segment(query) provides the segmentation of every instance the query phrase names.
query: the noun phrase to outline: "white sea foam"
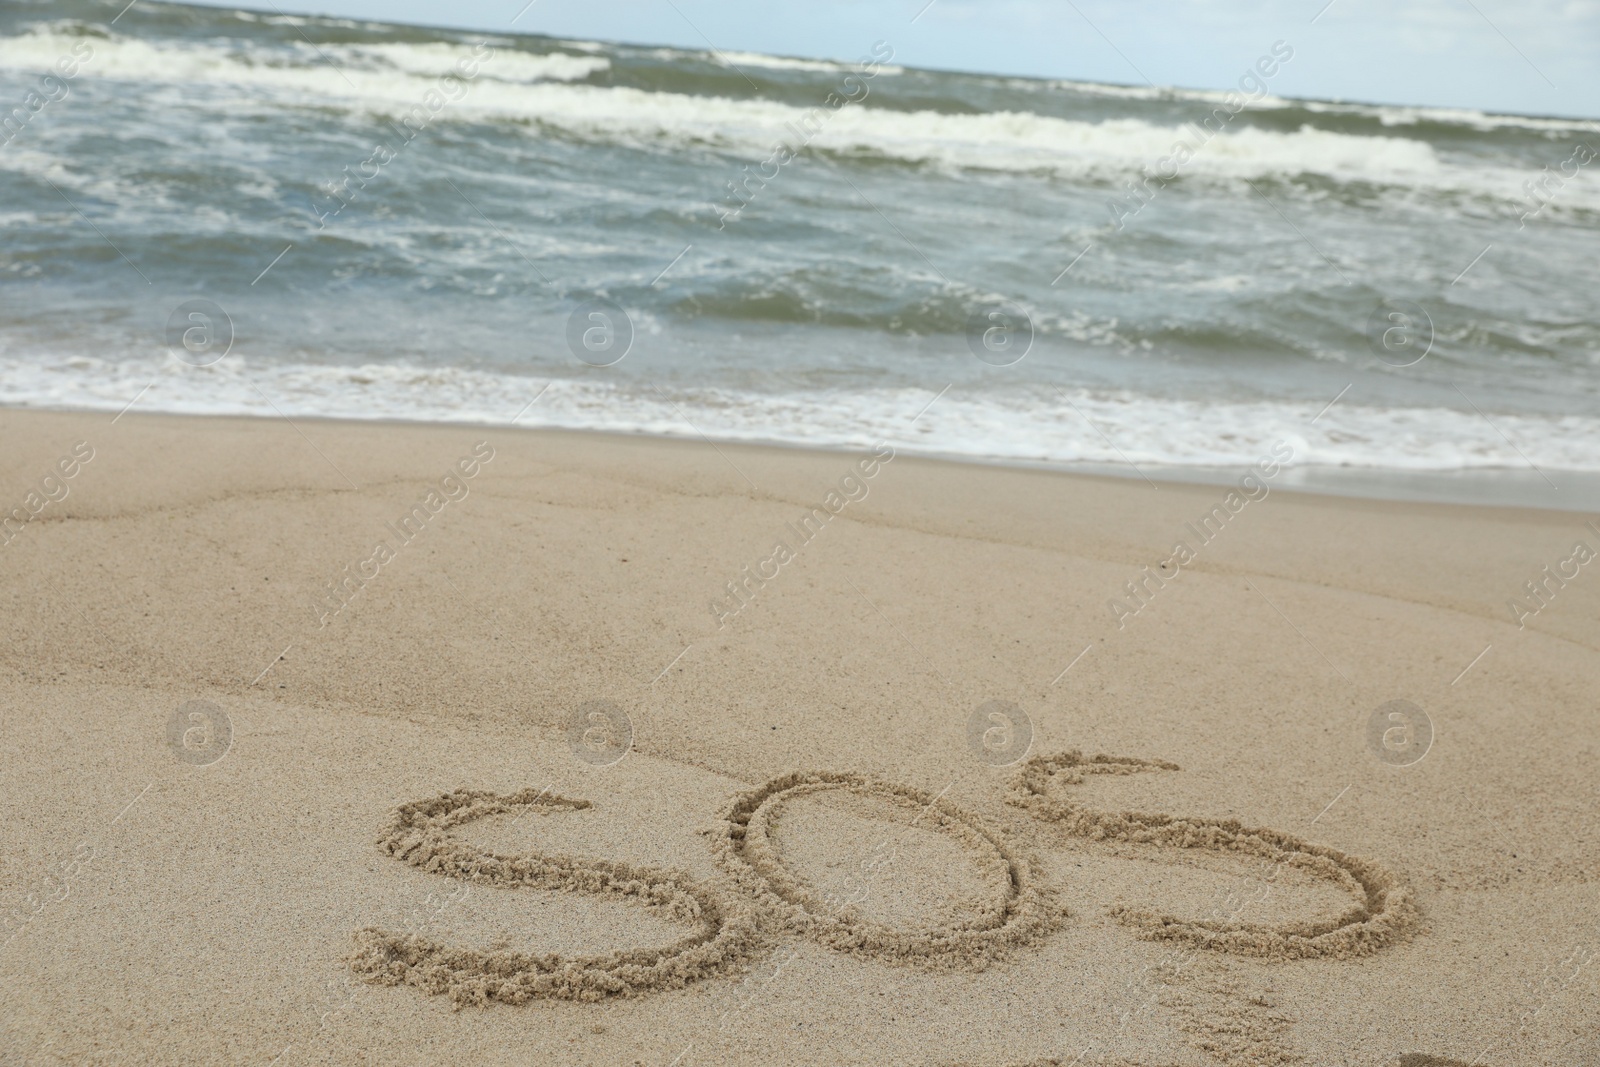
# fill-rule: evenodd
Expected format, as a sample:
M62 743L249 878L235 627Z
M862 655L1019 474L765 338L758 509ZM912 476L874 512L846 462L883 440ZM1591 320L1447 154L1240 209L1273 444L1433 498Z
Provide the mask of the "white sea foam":
M1275 110L1299 108L1316 113L1339 115L1357 115L1375 119L1385 126L1405 126L1428 122L1466 127L1480 131L1510 128L1549 132L1600 133L1600 120L1528 116L1487 112L1478 109L1372 104L1338 100L1318 100L1265 94L1248 101L1247 110ZM1064 90L1103 97L1138 100L1168 100L1212 104L1221 104L1235 93L1231 90L1192 89L1156 86L1133 86L1059 79L1041 83L1013 77L1006 82L1016 88L1027 89L1043 84Z
M1592 120L1553 118L1495 114L1474 109L1389 105L1378 105L1309 100L1296 100L1288 102L1315 113L1353 114L1376 118L1383 126L1408 126L1427 122L1468 127L1480 131L1503 129L1524 129L1542 132L1567 133L1600 133L1600 122Z
M481 75L470 93L440 118L497 116L589 139L669 150L697 143L754 159L766 156L777 139L797 140L789 125L802 123L809 109L761 100L695 96L561 83L586 77L609 62L602 57L500 51L480 65ZM1194 126L1172 127L1130 118L1091 122L1020 112L965 114L894 111L862 104L833 111L810 144L811 150L875 156L953 169L1042 172L1090 180L1120 181L1155 167L1181 141L1193 146L1203 139ZM82 77L276 90L282 102L324 107L340 101L354 109L392 115L412 106L456 60L472 55L469 46L437 43L323 47L339 68L329 66L315 50L246 52L225 43L175 44L120 37L96 40ZM1509 167L1448 165L1426 142L1397 136L1361 136L1303 127L1290 133L1241 126L1210 138L1181 169L1186 178L1234 180L1306 174L1404 188L1451 191L1520 203L1527 174ZM14 36L0 55L0 65L42 70L79 40L55 28ZM1558 210L1600 206L1600 177L1584 171L1567 183Z
M718 62L735 67L756 67L770 69L815 72L848 72L856 70L856 64L826 60L806 59L769 55L760 53L733 51L719 51L713 55ZM881 65L876 69L879 75L891 75L903 73L904 68L894 65Z
M1281 439L1295 446L1295 465L1424 471L1495 468L1600 471L1600 418L1494 414L1493 424L1474 412L1441 409L1364 407L1344 402L1320 414L1321 403L1261 401L1224 403L1155 398L1124 392L1073 391L1070 405L1055 390L951 390L930 406L935 389L818 390L775 394L717 388L681 389L665 393L585 378L546 380L461 368L383 365L345 366L281 364L232 356L209 368L194 368L176 361L67 359L46 362L0 357L0 405L119 411L138 395L138 409L198 414L400 419L584 429L849 448L885 439L912 450L1025 462L1223 466L1249 464Z
M1233 96L1243 95L1233 90L1191 89L1151 85L1140 86L1080 81L1067 79L1052 79L1042 83L1054 88L1091 95L1122 99L1143 100L1180 101L1219 104ZM1265 94L1253 98L1247 106L1259 109L1289 106L1296 102L1288 98ZM1041 83L1027 79L1013 78L1008 82L1018 88L1029 89Z
M534 54L497 48L490 60L475 61L472 47L445 43L417 44L384 43L372 45L321 46L333 62L348 60L371 69L384 67L430 78L457 73L457 63L464 61L478 68L480 76L511 82L575 81L611 67L608 59L596 56L574 56L563 53Z
M308 100L321 96L332 100L414 102L418 92L441 76L455 71L457 62L475 59L472 46L437 42L424 44L314 45L299 42L288 48L244 48L229 40L195 43L155 42L141 38L82 36L64 31L70 28L58 24L8 38L0 56L0 68L45 71L80 42L87 41L94 54L81 63L83 79L109 78L150 83L211 84L282 90ZM483 76L514 82L578 80L611 65L604 57L571 55L559 52L537 55L497 47L492 58L477 63Z

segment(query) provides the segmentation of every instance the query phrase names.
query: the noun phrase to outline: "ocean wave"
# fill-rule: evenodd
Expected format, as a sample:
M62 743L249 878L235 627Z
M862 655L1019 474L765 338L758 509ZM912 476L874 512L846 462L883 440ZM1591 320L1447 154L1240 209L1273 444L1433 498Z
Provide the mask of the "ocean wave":
M1212 90L1150 85L1128 85L1066 79L1037 80L1024 78L1006 78L1006 85L1025 91L1042 87L1107 98L1143 101L1175 101L1214 104L1220 104L1230 97L1240 95L1234 90L1224 89ZM1291 99L1264 93L1252 99L1247 107L1257 109L1290 106L1296 102Z
M296 16L284 14L264 15L241 10L230 13L238 20L272 25L283 25L297 28L306 26L352 29L360 28L361 24L350 20L321 16ZM378 24L367 23L369 26Z
M1525 170L1479 162L1463 167L1448 162L1426 141L1395 136L1370 136L1321 130L1307 124L1289 132L1245 126L1209 137L1193 125L1172 126L1131 118L1084 121L1015 111L968 114L895 110L859 105L830 112L761 101L586 86L542 85L526 87L485 87L466 107L522 120L579 138L671 150L697 144L756 162L767 157L778 139L793 144L807 114L820 114L822 125L805 150L851 160L875 159L961 171L1037 173L1114 185L1154 172L1182 143L1194 153L1177 171L1181 179L1234 183L1250 179L1312 177L1376 188L1392 187L1434 194L1489 198L1502 204L1523 204ZM1554 212L1600 209L1600 179L1586 170L1569 181Z
M796 58L738 51L718 51L712 55L716 61L724 65L736 67L756 67L765 69L833 73L844 73L856 70L856 64L825 60ZM904 68L893 65L878 65L877 75L891 75L904 73ZM672 58L682 58L687 53L671 53Z
M1282 439L1295 447L1294 465L1432 471L1497 468L1600 472L1600 418L1496 414L1492 424L1477 413L1439 408L1390 408L1283 401L1217 402L1081 390L1065 393L1039 388L974 391L958 387L936 399L936 388L823 389L776 394L726 388L637 387L591 378L539 379L466 368L389 365L340 366L274 363L231 356L208 368L194 368L178 361L65 359L49 363L0 358L0 405L120 411L137 397L139 409L191 414L405 420L580 429L823 447L855 447L886 439L914 451L1009 461L1222 467L1250 464Z
M1474 109L1349 103L1297 99L1287 102L1293 106L1314 113L1364 116L1375 119L1384 126L1393 127L1430 124L1461 127L1484 132L1506 129L1517 129L1549 133L1600 133L1600 122L1592 120L1553 118L1499 114Z
M968 114L891 110L861 104L830 112L759 100L568 84L604 68L609 61L599 56L498 51L484 63L473 89L439 118L506 118L581 139L671 150L697 144L749 159L764 159L777 139L797 140L794 130L812 113L823 119L807 150L849 158L875 158L955 170L1036 172L1113 184L1153 169L1181 143L1198 147L1180 171L1183 178L1232 180L1313 175L1341 182L1463 193L1520 203L1524 173L1512 167L1451 165L1424 140L1333 132L1306 125L1291 132L1244 126L1205 139L1198 127L1164 125L1131 118L1086 121L1015 111ZM467 46L437 43L326 46L321 51L348 61L331 68L313 48L244 49L226 44L174 44L113 37L96 41L81 78L116 78L143 82L228 85L279 91L286 101L323 108L335 103L390 116L414 105L435 77L472 52ZM79 38L51 29L14 36L0 59L0 66L43 69ZM1600 207L1600 180L1585 171L1564 188L1559 210Z
M1310 114L1365 117L1387 127L1432 125L1460 127L1482 132L1516 128L1544 133L1600 133L1600 120L1496 113L1469 108L1378 104L1341 100L1322 100L1265 94L1247 101L1246 111L1302 110ZM974 80L1003 85L1022 92L1061 91L1112 99L1217 105L1236 95L1232 90L1116 84L1073 79L970 75ZM464 46L440 42L426 44L385 42L359 45L322 44L318 55L376 56L411 74L444 74L455 59L471 51ZM746 51L697 51L659 47L643 53L668 61L707 60L721 66L836 74L856 69L854 64L824 59L793 57ZM610 66L610 60L595 57L616 47L598 41L549 39L559 47L589 54L590 59L558 52L535 55L517 52L529 65L507 80L577 80ZM8 40L8 55L0 56L0 67L28 66L29 38L94 36L111 37L99 24L66 19L36 22L31 30ZM389 31L387 24L316 16L264 15L241 10L227 13L236 20L274 25L350 30ZM892 64L878 66L877 75L902 75L907 68ZM488 38L496 47L513 44L507 37ZM31 66L44 69L37 55Z
M321 46L322 51L333 59L345 59L354 64L398 70L407 74L432 78L458 73L457 63L468 62L480 69L480 76L507 82L576 81L610 68L610 59L597 56L574 56L563 53L534 54L497 47L491 60L477 61L472 47L443 43L420 44L382 43L365 45Z
M865 273L835 266L823 270L812 267L741 272L734 277L684 281L682 294L674 297L673 309L684 316L709 316L719 321L789 323L881 332L910 337L963 334L974 318L1011 299L1006 293L943 279L915 268L890 267ZM1029 323L1036 335L1128 352L1152 347L1150 342L1118 328L1118 320L1076 309L1063 314L1040 307L1029 307Z
M1337 100L1320 100L1264 94L1248 101L1246 111L1304 110L1309 113L1370 118L1387 127L1427 125L1455 126L1483 132L1505 129L1521 129L1546 133L1600 133L1600 121L1587 119L1529 116L1488 112L1479 109L1375 104ZM1155 86L1141 86L1059 79L1039 81L1010 77L1005 84L1024 91L1045 87L1105 98L1158 102L1169 101L1216 105L1235 95L1235 91Z
M99 26L56 23L8 38L0 56L0 68L43 72L85 40L94 54L81 62L80 79L107 78L151 84L216 84L280 90L298 95L301 102L315 100L411 103L441 76L456 72L456 63L467 60L480 69L480 77L514 83L579 80L611 66L607 58L558 52L535 54L498 47L488 60L477 60L472 46L440 42L313 45L305 42L268 46L225 38L201 43L178 43L108 35Z

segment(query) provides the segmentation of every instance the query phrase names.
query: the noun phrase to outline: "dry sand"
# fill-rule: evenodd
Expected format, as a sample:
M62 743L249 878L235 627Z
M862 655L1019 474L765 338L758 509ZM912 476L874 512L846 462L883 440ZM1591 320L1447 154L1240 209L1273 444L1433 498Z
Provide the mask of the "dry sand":
M1506 601L1594 533L1579 514L1347 501L1277 491L1244 509L1124 626L1106 605L1226 490L869 456L503 429L0 412L0 510L39 511L4 537L0 902L0 1063L742 1064L1495 1065L1600 1063L1600 831L1596 827L1600 573L1585 566L1521 629ZM865 490L803 546L790 527L865 462ZM725 587L747 566L778 570L734 613ZM431 488L439 492L408 543L394 527ZM1422 708L1433 736L1387 717L1391 700ZM366 568L347 604L323 598L328 585Z

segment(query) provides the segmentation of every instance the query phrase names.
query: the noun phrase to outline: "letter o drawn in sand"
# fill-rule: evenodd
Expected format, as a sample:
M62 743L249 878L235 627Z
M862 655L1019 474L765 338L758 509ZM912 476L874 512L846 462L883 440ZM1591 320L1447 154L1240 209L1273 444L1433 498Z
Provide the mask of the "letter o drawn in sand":
M1394 700L1381 705L1372 712L1367 724L1366 737L1368 748L1381 761L1392 766L1403 767L1415 764L1426 756L1434 740L1434 734L1430 718L1420 706L1406 700Z
M630 717L621 707L611 701L599 700L584 703L574 710L568 722L567 739L574 754L578 759L596 766L609 766L621 760L631 748L633 737Z
M1024 758L1030 749L1033 736L1031 720L1021 707L1008 701L990 700L975 708L967 723L968 745L978 757L991 766L1009 766Z
M556 955L451 947L422 935L369 927L358 932L350 965L365 981L383 985L412 985L434 994L448 994L457 1005L496 1002L520 1004L537 997L589 1001L646 994L678 987L731 970L759 947L757 912L748 902L711 891L677 872L610 861L541 854L499 855L451 836L451 829L476 819L532 806L560 812L588 809L591 803L528 789L506 796L476 791L459 791L400 806L378 841L382 851L412 866L479 885L616 895L649 906L664 917L699 927L693 934L661 948L621 950L598 956L567 958Z
M1417 912L1409 889L1379 865L1274 829L1246 827L1236 820L1094 810L1072 802L1050 786L1054 782L1073 787L1082 785L1086 776L1098 774L1124 775L1152 771L1177 771L1178 765L1163 761L1101 755L1085 758L1079 750L1032 758L1014 776L1008 801L1071 834L1095 839L1180 848L1197 848L1257 857L1273 865L1272 881L1279 865L1289 865L1346 889L1357 901L1349 910L1332 919L1273 927L1230 920L1193 920L1123 907L1113 908L1112 915L1147 940L1172 940L1238 955L1279 959L1324 957L1343 958L1368 955L1396 941L1416 922Z
M194 700L185 703L174 711L168 722L167 733L167 745L181 761L200 766L213 764L224 757L231 747L232 736L231 719L220 707L210 701Z
M773 780L757 790L738 795L726 812L717 843L720 862L741 886L776 911L786 927L839 951L944 969L981 969L1014 947L1034 940L1058 926L1064 912L1048 903L1035 868L971 814L922 791L853 774L825 772L797 772ZM945 927L901 928L865 919L850 905L829 913L829 901L785 866L771 839L773 824L786 803L799 797L839 789L894 804L917 813L917 819L948 833L970 849L985 854L1005 887L980 913Z

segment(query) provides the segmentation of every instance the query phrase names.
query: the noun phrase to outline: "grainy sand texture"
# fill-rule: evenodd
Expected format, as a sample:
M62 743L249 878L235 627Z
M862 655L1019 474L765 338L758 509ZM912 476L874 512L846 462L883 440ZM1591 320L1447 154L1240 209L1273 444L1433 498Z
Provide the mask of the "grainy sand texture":
M145 416L0 412L0 592L1 1062L8 1064L751 1064L1419 1067L1600 1064L1599 573L1573 559L1600 540L1585 514L1342 500L1264 489L1234 508L1228 487L1162 484L920 460L885 445L838 453L496 428Z

